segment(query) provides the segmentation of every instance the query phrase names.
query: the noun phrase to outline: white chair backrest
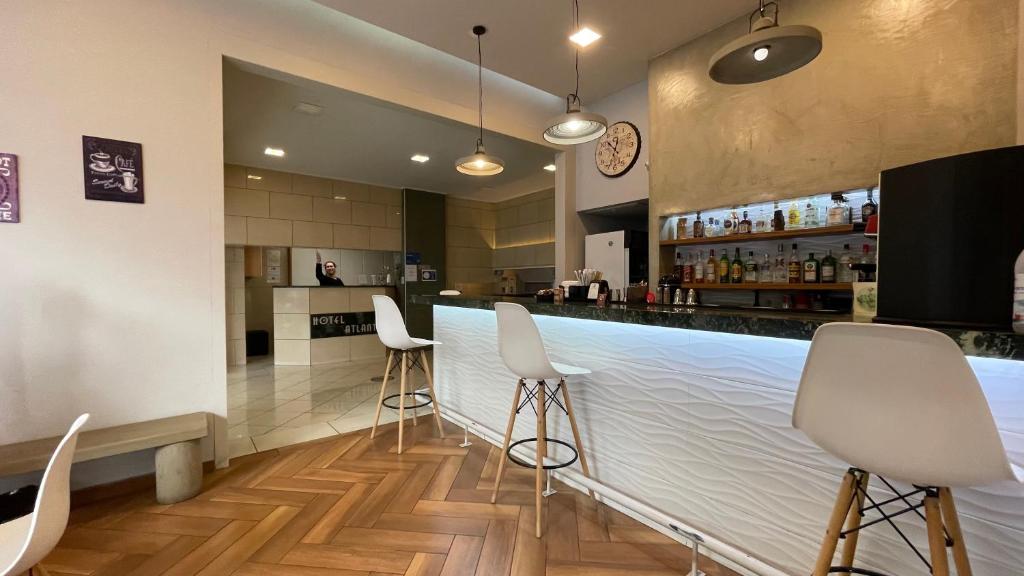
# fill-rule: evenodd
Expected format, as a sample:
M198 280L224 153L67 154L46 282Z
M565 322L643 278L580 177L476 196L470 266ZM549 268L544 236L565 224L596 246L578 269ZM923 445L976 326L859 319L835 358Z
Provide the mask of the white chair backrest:
M382 343L388 348L403 350L413 348L417 346L411 339L397 305L391 297L384 295L373 295L372 299L374 307L377 333Z
M497 302L494 306L497 318L498 345L500 354L506 366L518 377L532 380L555 379L559 373L552 367L538 329L528 310L520 304Z
M875 324L832 323L821 326L815 333L801 379L793 413L793 424L823 449L854 466L887 477L921 485L944 486L971 486L1016 479L1007 457L988 404L975 375L959 347L950 338L938 332L921 328Z
M0 574L20 574L27 571L38 563L56 547L66 528L70 510L70 470L77 442L79 430L89 420L89 414L83 414L77 418L57 447L50 460L41 482L28 535L18 556L7 570L0 570Z

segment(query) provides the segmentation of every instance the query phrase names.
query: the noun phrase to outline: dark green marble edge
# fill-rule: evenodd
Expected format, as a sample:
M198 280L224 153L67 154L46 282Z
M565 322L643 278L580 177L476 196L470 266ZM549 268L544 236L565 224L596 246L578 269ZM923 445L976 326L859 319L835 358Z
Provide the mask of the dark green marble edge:
M637 304L615 304L600 308L593 304L577 303L556 304L538 303L532 298L489 296L469 296L447 297L432 295L412 295L411 301L418 304L437 305L476 309L493 309L494 302L512 302L521 304L534 314L641 325L802 340L810 340L818 327L826 323L852 320L849 314L828 314L779 311L760 311L729 309L715 309ZM1024 360L1024 335L1007 332L939 329L954 340L968 356Z

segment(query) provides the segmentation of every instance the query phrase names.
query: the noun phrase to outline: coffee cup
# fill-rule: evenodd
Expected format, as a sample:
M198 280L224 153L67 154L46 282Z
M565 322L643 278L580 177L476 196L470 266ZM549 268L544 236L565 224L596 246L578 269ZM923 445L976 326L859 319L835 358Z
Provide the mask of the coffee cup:
M134 191L137 183L138 179L134 172L123 172L121 175L124 181L123 188L126 191Z
M110 159L111 158L109 154L102 152L98 152L90 155L90 158L96 166L100 168L105 169L109 167Z

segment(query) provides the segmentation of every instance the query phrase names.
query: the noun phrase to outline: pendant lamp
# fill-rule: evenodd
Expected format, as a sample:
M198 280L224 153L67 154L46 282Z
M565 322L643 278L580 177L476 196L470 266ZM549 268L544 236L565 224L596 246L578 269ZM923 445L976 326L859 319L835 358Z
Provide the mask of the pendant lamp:
M498 174L504 170L504 161L497 157L486 153L483 142L483 100L482 77L482 59L481 38L486 32L485 26L477 25L472 30L477 38L478 48L479 126L479 136L476 143L476 150L474 154L458 159L455 168L461 173L476 176L486 176Z
M802 67L816 58L822 49L822 36L820 31L813 27L801 25L778 26L778 2L760 0L759 8L750 14L748 34L733 41L723 47L711 58L708 72L710 77L717 82L725 84L747 84L760 82L781 76Z
M599 138L607 131L607 119L601 115L582 111L582 102L579 97L579 51L577 47L575 54L576 88L574 92L566 96L566 112L550 120L543 136L545 140L554 144L567 145L574 145L590 141ZM579 11L578 0L573 0L573 23L574 29L579 30Z

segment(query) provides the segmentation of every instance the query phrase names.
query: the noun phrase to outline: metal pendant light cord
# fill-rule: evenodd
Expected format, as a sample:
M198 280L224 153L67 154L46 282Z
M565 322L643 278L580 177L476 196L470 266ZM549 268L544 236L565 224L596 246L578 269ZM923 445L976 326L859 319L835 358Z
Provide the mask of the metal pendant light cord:
M482 146L483 142L483 101L482 78L482 58L481 35L477 34L478 50L478 100L479 122L479 131L478 146Z
M579 91L580 74L579 67L579 48L575 47L575 65L576 83L574 92L567 97L567 109L571 101L575 101L578 105L583 105L578 95ZM573 0L573 9L572 14L573 30L579 30L579 5L578 0Z

